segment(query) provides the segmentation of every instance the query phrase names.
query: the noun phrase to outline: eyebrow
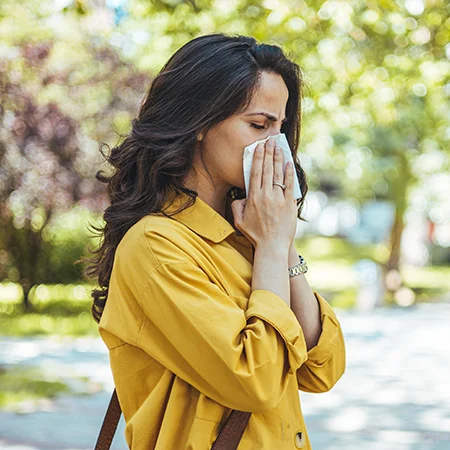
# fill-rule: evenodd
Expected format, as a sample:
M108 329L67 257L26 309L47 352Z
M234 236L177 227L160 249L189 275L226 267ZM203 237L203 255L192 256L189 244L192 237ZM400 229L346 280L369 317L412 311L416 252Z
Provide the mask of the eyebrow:
M253 113L247 114L247 116L260 115L262 115L266 117L270 120L274 122L278 121L276 120L278 119L274 116L268 113L264 112L256 112L258 113ZM282 123L285 123L287 120L286 116L282 121Z

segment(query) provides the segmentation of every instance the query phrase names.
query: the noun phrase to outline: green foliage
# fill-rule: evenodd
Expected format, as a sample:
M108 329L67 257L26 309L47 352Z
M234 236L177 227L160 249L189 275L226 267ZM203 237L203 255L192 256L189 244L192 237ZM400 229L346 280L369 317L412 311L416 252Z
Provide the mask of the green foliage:
M84 257L90 256L88 249L96 249L98 244L98 239L93 237L88 228L88 222L97 225L101 222L98 215L92 213L85 208L75 207L65 213L58 216L56 220L44 230L44 237L48 242L48 253L46 254L47 266L41 265L38 272L44 283L70 283L75 282L83 278L83 264L75 264L74 262Z
M98 245L98 239L91 234L88 229L88 224L99 225L100 221L99 215L91 212L86 208L77 205L66 212L56 215L40 232L41 238L39 256L36 261L36 266L34 276L35 283L70 283L75 282L83 278L83 264L74 262L90 256L88 249L95 250ZM20 279L20 270L21 264L20 259L10 258L0 271L12 281L17 283ZM29 234L25 229L15 230L16 238L25 239ZM21 248L27 248L25 241Z
M81 314L67 317L55 315L33 313L21 314L11 316L0 313L0 329L2 335L15 336L41 336L48 335L79 336L98 336L98 328L89 311L86 311Z
M29 400L43 398L53 398L63 393L69 393L71 390L68 385L60 381L50 380L45 380L42 373L38 369L34 368L15 367L10 369L0 368L0 408L4 408L24 400Z
M344 309L352 309L356 304L356 299L357 293L356 289L350 289L346 290L342 290L337 292L330 292L329 295L325 292L321 295L325 296L332 306L333 307Z
M362 202L373 199L387 199L396 205L397 229L393 230L393 242L399 242L403 228L401 222L417 186L427 201L425 215L432 214L448 199L437 187L441 182L437 174L450 168L449 146L450 50L450 3L444 0L429 2L401 2L390 0L313 1L283 0L185 1L175 2L135 0L130 2L129 18L121 24L121 31L125 34L132 32L148 35L136 48L133 56L144 69L158 70L168 56L193 37L217 31L252 35L261 42L282 45L288 55L301 66L306 84L303 106L304 116L300 157L308 175L311 188Z
M369 244L363 245L351 243L350 241L339 238L315 237L305 237L296 244L302 254L309 259L316 261L329 261L338 264L342 262L346 265L356 262L361 259L371 259L383 265L388 255L388 250L384 244Z
M2 301L0 301L0 326L1 334L15 336L54 335L62 335L81 336L85 335L98 336L98 326L90 313L91 303L90 292L93 286L85 284L67 285L60 284L35 286L30 292L30 297L35 309L32 313L28 313L24 310L18 290L14 289L12 283L0 284L2 295Z

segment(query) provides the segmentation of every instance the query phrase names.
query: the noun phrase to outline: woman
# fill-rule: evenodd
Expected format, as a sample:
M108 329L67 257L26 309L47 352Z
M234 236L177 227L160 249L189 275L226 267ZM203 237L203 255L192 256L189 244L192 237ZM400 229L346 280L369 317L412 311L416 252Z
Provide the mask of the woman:
M109 350L112 373L126 423L126 440L131 449L210 449L232 410L252 412L238 449L310 449L310 445L299 401L298 390L321 393L330 389L345 371L345 351L341 328L331 307L318 293L312 292L303 273L290 277L288 269L300 263L293 241L307 186L304 173L294 152L295 167L284 167L283 155L275 151L270 140L255 153L247 198L243 173L243 150L249 143L284 132L293 151L299 146L301 83L299 66L288 60L278 46L259 44L251 37L214 34L195 38L178 50L156 76L127 137L107 158L116 170L110 178L98 173L97 178L107 183L111 204L104 213L105 227L97 230L105 237L89 272L97 276L101 288L93 291L93 315L99 323L99 332ZM293 178L297 175L303 196L297 207L293 194Z

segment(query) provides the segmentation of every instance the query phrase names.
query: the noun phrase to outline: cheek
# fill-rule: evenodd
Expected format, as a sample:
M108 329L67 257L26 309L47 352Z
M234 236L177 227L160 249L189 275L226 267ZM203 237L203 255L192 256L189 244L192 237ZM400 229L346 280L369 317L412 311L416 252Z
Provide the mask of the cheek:
M246 127L240 126L230 130L229 130L221 136L221 142L220 146L223 152L225 166L231 166L235 165L237 160L242 166L242 161L244 148L257 139L251 132L249 126Z
M227 157L223 158L221 166L223 169L224 175L233 176L239 175L243 170L243 152L239 147L234 149L230 149L230 151L227 155Z
M248 141L254 138L255 134L255 129L250 126L251 125L246 123L242 122L227 130L227 137L229 140L229 142L233 142L233 145L241 146L244 147L248 145Z
M256 140L261 139L252 127L248 123L240 122L228 127L224 127L211 134L208 140L208 150L212 150L217 166L222 168L223 175L240 176L243 172L243 156L244 148Z
M230 137L226 145L222 147L223 152L221 155L220 160L221 160L219 165L222 169L222 173L226 179L227 178L231 177L231 179L239 178L243 172L243 154L244 148L247 144L240 139L237 139L235 135L234 139Z

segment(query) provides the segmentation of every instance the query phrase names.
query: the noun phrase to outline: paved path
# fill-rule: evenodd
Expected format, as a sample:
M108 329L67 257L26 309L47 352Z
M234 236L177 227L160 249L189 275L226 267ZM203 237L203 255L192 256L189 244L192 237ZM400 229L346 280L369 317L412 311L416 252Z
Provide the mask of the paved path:
M331 392L320 394L301 393L303 410L314 450L450 450L450 304L443 303L435 305L422 305L409 309L381 309L368 313L337 311L347 343L347 371ZM113 387L106 349L100 339L54 339L50 338L22 339L0 338L0 365L38 366L51 377L62 378L76 390L90 395L64 396L53 402L43 401L37 404L26 402L21 406L21 412L0 412L0 450L79 450L92 449ZM121 419L112 450L124 450L126 446L123 435L124 425Z

